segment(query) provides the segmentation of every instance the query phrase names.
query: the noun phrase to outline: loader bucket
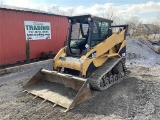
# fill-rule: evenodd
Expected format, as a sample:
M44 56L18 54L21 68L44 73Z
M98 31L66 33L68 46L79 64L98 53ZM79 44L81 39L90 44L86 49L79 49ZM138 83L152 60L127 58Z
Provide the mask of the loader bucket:
M27 92L32 94L35 95L35 99L36 97L40 97L51 102L56 103L53 105L59 105L63 107L67 108L66 111L73 108L77 105L83 102L91 97L91 92L89 84L89 80L87 79L82 78L73 76L71 75L60 73L55 71L51 71L43 69L40 69L23 87L24 91L28 91Z

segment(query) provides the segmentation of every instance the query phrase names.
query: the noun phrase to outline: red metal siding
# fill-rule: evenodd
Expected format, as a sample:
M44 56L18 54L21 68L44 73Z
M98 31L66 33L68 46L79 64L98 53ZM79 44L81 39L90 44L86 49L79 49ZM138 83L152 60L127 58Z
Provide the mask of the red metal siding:
M30 41L30 57L31 59L40 57L40 53L46 51L53 51L54 54L57 53L62 46L66 38L68 23L67 17L60 16L56 16L44 14L33 13L16 11L4 10L0 10L0 65L5 64L11 63L19 61L25 60L26 56L26 41L25 36L24 21L33 21L46 22L50 22L51 26L51 40L34 40Z
M0 32L0 63L2 63L1 51L2 52L2 43L1 43L1 40L2 40L2 32ZM2 31L4 29L1 27L2 26L2 14L0 13L0 31ZM0 11L1 12L1 11Z

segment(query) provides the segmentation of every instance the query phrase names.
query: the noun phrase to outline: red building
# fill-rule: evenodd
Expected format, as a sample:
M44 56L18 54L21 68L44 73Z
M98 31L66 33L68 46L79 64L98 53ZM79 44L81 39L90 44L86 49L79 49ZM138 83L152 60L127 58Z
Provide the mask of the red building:
M27 40L25 28L26 24L25 22L28 21L40 23L49 23L49 38L47 39L42 39L40 36L38 39L34 40L30 39L30 59L32 59L40 57L41 52L49 51L53 51L53 54L56 54L63 45L66 38L68 25L68 21L66 16L57 15L40 11L36 11L31 9L25 9L21 8L4 6L0 6L0 65L8 64L10 63L14 63L18 61L26 60L26 42ZM37 28L36 27L34 28L38 30L39 32L41 27Z

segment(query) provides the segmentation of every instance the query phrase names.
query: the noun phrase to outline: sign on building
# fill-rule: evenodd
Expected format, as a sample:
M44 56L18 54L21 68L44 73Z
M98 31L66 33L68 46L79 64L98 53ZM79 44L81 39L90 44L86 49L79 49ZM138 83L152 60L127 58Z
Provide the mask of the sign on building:
M51 31L50 22L44 22L30 21L24 21L25 29L26 40L38 40L51 39Z

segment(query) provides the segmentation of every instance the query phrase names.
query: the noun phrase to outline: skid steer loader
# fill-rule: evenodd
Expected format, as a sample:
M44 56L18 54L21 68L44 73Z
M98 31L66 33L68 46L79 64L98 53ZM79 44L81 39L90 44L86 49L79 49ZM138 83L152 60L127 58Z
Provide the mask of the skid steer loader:
M59 105L68 108L64 111L67 111L73 108L77 105L85 101L91 97L91 89L100 91L104 90L123 79L126 74L125 60L126 46L126 41L125 39L127 31L128 26L126 25L112 26L113 21L106 19L90 15L84 15L80 16L67 17L70 25L68 35L68 39L65 47L61 48L61 49L57 54L53 60L53 72L45 69L41 69L23 86L23 90L36 96L33 98L39 97L43 98L43 99L54 103L53 107L54 106ZM112 31L116 28L121 28L116 32Z

